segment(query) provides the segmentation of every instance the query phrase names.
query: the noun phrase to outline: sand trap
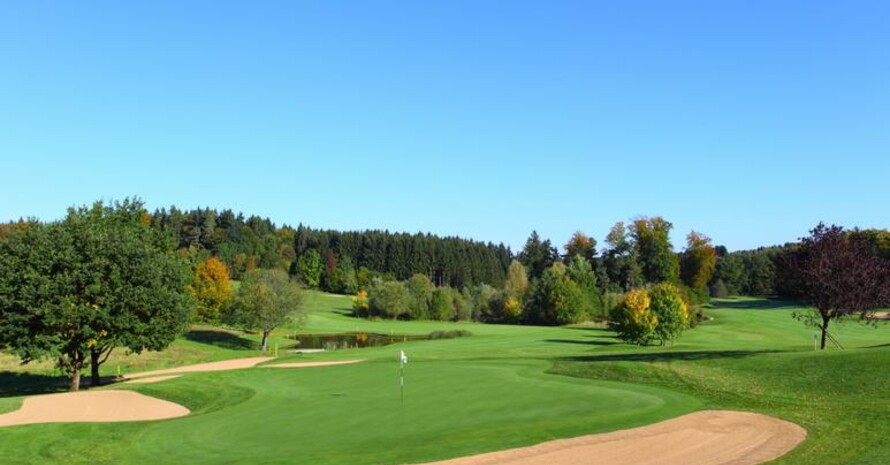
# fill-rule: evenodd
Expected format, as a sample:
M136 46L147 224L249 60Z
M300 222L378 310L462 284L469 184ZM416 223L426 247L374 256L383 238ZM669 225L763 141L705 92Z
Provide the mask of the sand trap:
M302 368L326 366L341 365L345 365L359 363L365 361L362 359L357 360L331 361L302 362L296 362L268 365L261 366L263 368Z
M125 380L131 380L139 378L157 377L163 375L178 374L196 372L222 371L249 368L253 367L260 363L273 359L275 357L253 357L247 358L228 360L223 361L192 365L160 370L141 372L125 376Z
M180 417L189 414L189 410L178 404L129 391L117 391L109 390L54 394L36 396L25 398L20 409L0 416L0 427L38 423L67 422L115 422L156 420Z
M164 376L150 377L139 378L133 379L124 383L125 384L150 384L159 382L180 377L182 375L168 375Z
M881 320L890 320L890 312L877 312L867 316L866 318L870 319Z
M751 465L768 461L784 455L805 439L807 432L798 425L771 417L752 413L727 411L701 411L648 426L614 432L546 442L537 445L431 463L426 465L565 465L588 464L615 465Z

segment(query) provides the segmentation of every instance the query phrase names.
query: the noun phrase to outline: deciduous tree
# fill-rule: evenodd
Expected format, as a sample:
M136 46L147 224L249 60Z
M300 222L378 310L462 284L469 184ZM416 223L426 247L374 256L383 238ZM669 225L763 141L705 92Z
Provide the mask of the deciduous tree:
M591 261L595 258L596 252L596 240L580 231L576 231L567 243L564 245L566 261L567 263L575 256L580 256L589 261Z
M303 295L299 284L291 280L287 273L278 269L269 270L259 269L246 273L236 296L235 304L231 308L224 320L228 323L248 329L258 330L262 333L261 347L264 352L267 350L268 338L272 330L285 323L290 322L300 326L305 321L306 313L303 306Z
M649 310L657 319L657 324L654 329L656 336L662 344L674 341L689 325L689 310L681 295L680 290L674 285L670 283L662 283L653 287L649 292L650 303Z
M649 218L643 217L634 220L630 229L630 234L633 239L634 246L638 254L644 278L648 283L677 282L679 277L679 262L669 238L669 234L673 224L657 216Z
M0 340L25 362L46 357L56 358L59 367L69 376L69 387L73 392L79 388L81 372L87 366L91 367L93 384L99 384L99 367L115 347L125 347L134 353L165 348L185 326L191 311L189 298L184 289L189 278L188 267L174 252L168 237L152 229L143 220L144 211L141 201L128 199L107 205L97 201L92 207L71 208L62 222L36 226L9 236L0 242Z
M710 238L695 231L691 231L687 236L687 246L681 256L681 277L683 282L696 293L699 303L706 303L709 295L707 285L713 276L716 268L717 254Z
M864 317L878 309L890 306L890 265L888 261L878 256L872 246L857 236L848 234L842 227L820 223L812 230L810 235L801 239L800 247L787 252L778 259L779 274L798 299L814 308L816 312L797 314L798 318L819 328L821 332L820 348L824 349L829 336L828 329L832 320L838 320L855 315Z
M320 254L316 249L310 249L298 258L296 266L299 278L306 286L314 289L319 287L321 281L321 277L324 269Z
M614 308L610 315L609 328L615 331L621 340L635 344L644 345L657 336L655 330L658 324L658 318L650 309L651 300L648 292L644 289L635 289L626 293L623 303Z
M528 320L534 323L549 325L562 325L581 322L588 316L585 312L584 296L578 284L571 280L566 272L566 267L561 262L557 262L545 271L539 280L534 284L530 300L526 307L528 314Z
M234 292L228 269L224 263L214 255L196 265L191 284L187 287L187 291L196 300L196 316L199 321L214 322L218 321L222 311L231 301L234 296Z

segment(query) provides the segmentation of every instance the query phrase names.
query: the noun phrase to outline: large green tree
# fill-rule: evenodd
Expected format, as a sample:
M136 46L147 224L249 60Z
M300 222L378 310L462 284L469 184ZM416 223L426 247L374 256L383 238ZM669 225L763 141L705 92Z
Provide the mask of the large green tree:
M117 346L136 352L164 349L186 325L191 309L191 300L184 290L189 278L188 266L175 254L167 237L150 228L141 201L128 199L107 205L99 201L91 207L71 208L62 222L33 226L9 235L0 242L0 338L10 351L26 362L51 356L68 376L70 391L79 390L81 371L89 365L93 384L99 384L99 367Z
M697 303L706 303L709 295L707 286L714 274L716 268L717 254L710 238L695 231L691 231L687 236L687 246L681 256L681 280L696 293Z
M262 333L261 346L264 353L267 349L270 332L284 323L290 322L300 325L304 323L306 315L303 305L303 295L299 284L291 280L287 273L278 269L269 270L259 269L246 273L237 294L235 302L224 321L248 329L258 330Z
M311 288L318 288L321 282L321 278L324 271L324 265L322 261L320 253L315 249L310 249L300 257L296 263L297 277L307 286Z
M603 255L603 266L605 270L605 275L610 283L606 283L612 291L628 291L642 285L644 280L638 254L627 228L623 222L617 222L610 230L606 238L607 247Z
M669 236L672 224L661 217L656 216L650 218L642 217L634 220L630 229L630 234L639 258L644 278L648 283L677 282L680 270L678 257L674 252Z
M540 279L536 280L531 291L531 296L526 306L527 318L532 323L548 325L563 325L581 322L587 317L584 297L581 287L568 276L564 263L558 262L545 270Z
M596 275L593 270L591 264L583 255L578 254L572 256L566 268L566 274L581 290L583 297L583 313L592 317L605 317L602 311L602 301Z

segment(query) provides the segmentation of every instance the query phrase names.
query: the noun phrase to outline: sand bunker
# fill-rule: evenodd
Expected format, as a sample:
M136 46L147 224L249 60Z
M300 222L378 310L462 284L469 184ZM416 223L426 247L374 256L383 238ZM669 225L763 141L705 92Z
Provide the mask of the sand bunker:
M199 372L222 371L249 368L253 367L260 363L273 359L275 357L253 357L228 360L223 361L192 365L160 370L141 372L125 376L125 380L131 380L139 378L145 378L184 373Z
M581 464L622 465L751 465L768 461L784 455L805 439L807 432L798 425L771 417L752 413L725 411L701 411L648 426L608 433L547 442L532 446L431 463L426 465L570 465Z
M146 377L133 379L129 381L124 382L124 384L150 384L160 382L171 379L178 378L183 375L165 375L167 376Z
M358 360L328 361L302 362L296 362L277 364L269 365L265 365L261 368L302 368L326 366L343 365L353 364L365 361L360 359Z
M147 396L131 391L117 391L109 390L42 395L25 398L20 409L0 416L0 427L38 423L69 422L114 422L156 420L180 417L189 414L189 410L179 404Z

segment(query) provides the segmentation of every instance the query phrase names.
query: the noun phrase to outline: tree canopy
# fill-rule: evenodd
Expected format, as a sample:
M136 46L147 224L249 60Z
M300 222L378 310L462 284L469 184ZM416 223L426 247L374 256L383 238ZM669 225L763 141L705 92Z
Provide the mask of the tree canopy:
M291 280L287 273L281 270L271 270L257 269L246 273L236 296L235 302L226 316L225 322L248 329L258 330L262 333L261 349L265 352L267 348L269 336L272 330L289 321L299 325L305 321L306 315L303 305L303 295L299 285Z
M872 245L861 236L847 233L842 227L820 223L811 232L810 236L802 238L798 247L785 253L779 260L779 280L783 282L784 288L796 298L816 309L816 315L801 314L799 318L818 327L821 332L821 349L825 348L829 336L828 329L831 321L857 315L864 317L869 313L890 305L890 262L880 256Z
M164 349L187 324L192 302L184 290L189 277L187 264L177 257L166 238L149 228L147 216L139 200L126 200L108 205L98 202L91 207L70 208L64 221L48 224L35 224L6 236L0 243L0 336L4 345L25 362L42 358L54 358L59 366L69 377L69 389L79 389L81 370L88 366L92 368L93 383L99 383L99 367L115 347L124 347L133 352Z

